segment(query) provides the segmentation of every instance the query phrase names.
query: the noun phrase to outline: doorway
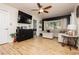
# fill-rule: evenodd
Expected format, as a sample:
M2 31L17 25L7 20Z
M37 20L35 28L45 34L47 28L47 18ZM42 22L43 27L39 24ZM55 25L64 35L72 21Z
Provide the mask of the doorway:
M37 28L37 21L35 20L33 20L33 26L34 32L34 36L36 36Z

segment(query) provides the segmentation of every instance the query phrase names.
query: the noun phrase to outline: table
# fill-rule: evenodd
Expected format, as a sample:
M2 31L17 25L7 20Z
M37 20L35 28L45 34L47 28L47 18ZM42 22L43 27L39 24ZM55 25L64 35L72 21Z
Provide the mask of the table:
M78 48L77 45L78 36L77 35L75 36L71 36L66 34L61 36L63 36L63 41L62 46L64 46L66 44L69 46L70 49L70 51L72 46L77 49ZM66 42L67 43L65 43L65 42ZM72 43L74 44L71 44Z

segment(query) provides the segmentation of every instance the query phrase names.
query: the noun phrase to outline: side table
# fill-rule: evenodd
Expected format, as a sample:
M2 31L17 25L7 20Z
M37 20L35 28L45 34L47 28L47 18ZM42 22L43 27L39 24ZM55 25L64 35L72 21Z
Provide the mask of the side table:
M63 35L63 41L62 46L64 46L66 44L69 46L70 50L71 50L72 45L75 49L78 49L77 45L78 37L79 36L73 36L67 35ZM66 42L67 43L65 43L65 42ZM74 44L71 44L72 43Z

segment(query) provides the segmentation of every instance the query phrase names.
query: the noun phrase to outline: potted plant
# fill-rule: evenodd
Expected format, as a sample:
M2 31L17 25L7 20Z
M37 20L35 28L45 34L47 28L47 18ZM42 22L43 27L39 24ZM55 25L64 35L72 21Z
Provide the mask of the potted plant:
M10 36L14 39L13 42L16 42L16 33L11 33Z

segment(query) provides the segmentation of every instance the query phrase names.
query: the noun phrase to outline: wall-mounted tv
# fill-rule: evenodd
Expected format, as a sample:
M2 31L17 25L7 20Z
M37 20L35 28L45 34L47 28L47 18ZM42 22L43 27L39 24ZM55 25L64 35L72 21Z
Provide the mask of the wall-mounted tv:
M25 13L21 11L19 11L18 14L18 23L23 23L30 24L32 19L32 16Z

